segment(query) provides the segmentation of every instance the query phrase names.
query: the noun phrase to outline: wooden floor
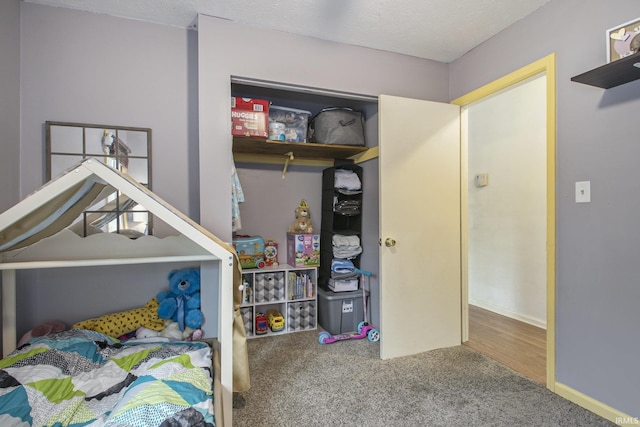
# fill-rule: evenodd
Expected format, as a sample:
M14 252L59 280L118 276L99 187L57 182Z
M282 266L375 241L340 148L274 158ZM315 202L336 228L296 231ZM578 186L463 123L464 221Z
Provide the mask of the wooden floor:
M534 326L469 304L469 341L464 343L479 352L501 363L531 379L542 384L546 384L546 330Z

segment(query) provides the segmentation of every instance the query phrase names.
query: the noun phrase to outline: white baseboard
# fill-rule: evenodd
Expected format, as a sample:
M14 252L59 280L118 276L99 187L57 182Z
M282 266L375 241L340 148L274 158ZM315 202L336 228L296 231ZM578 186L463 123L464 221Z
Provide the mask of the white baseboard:
M546 320L542 320L538 319L528 316L517 313L512 312L507 310L502 307L496 306L492 304L475 300L470 297L468 303L475 306L494 312L501 315L521 321L546 330Z
M580 406L620 426L631 425L640 425L640 418L627 415L613 408L561 383L555 382L555 393Z

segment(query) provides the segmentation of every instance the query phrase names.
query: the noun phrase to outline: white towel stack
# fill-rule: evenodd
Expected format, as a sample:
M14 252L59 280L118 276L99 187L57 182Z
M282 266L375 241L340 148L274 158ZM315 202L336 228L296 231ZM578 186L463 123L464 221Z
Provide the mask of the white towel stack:
M333 258L352 259L358 256L362 251L359 237L354 235L352 236L346 236L344 235L336 234L332 236L333 254Z
M335 172L334 186L336 189L353 190L361 190L361 182L358 176L355 172L351 170L341 169L337 169Z

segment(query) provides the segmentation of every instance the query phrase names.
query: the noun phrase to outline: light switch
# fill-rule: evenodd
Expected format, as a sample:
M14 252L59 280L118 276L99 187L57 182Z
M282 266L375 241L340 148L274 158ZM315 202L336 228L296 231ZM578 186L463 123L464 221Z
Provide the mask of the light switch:
M575 195L576 203L590 203L590 181L584 181L580 182L575 182Z
M477 187L483 187L488 185L488 178L489 180L488 174L484 173L486 174L478 174L474 175L474 185Z

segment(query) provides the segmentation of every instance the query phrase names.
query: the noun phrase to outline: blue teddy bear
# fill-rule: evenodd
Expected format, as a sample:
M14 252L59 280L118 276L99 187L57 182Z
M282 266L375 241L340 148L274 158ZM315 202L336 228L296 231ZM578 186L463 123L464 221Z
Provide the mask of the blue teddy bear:
M169 283L169 291L163 291L157 294L157 299L159 303L158 314L160 318L174 321L178 323L180 331L184 331L185 327L196 329L202 325L203 321L203 315L200 309L200 274L198 269L188 268L187 269L175 270L171 271L168 277Z

